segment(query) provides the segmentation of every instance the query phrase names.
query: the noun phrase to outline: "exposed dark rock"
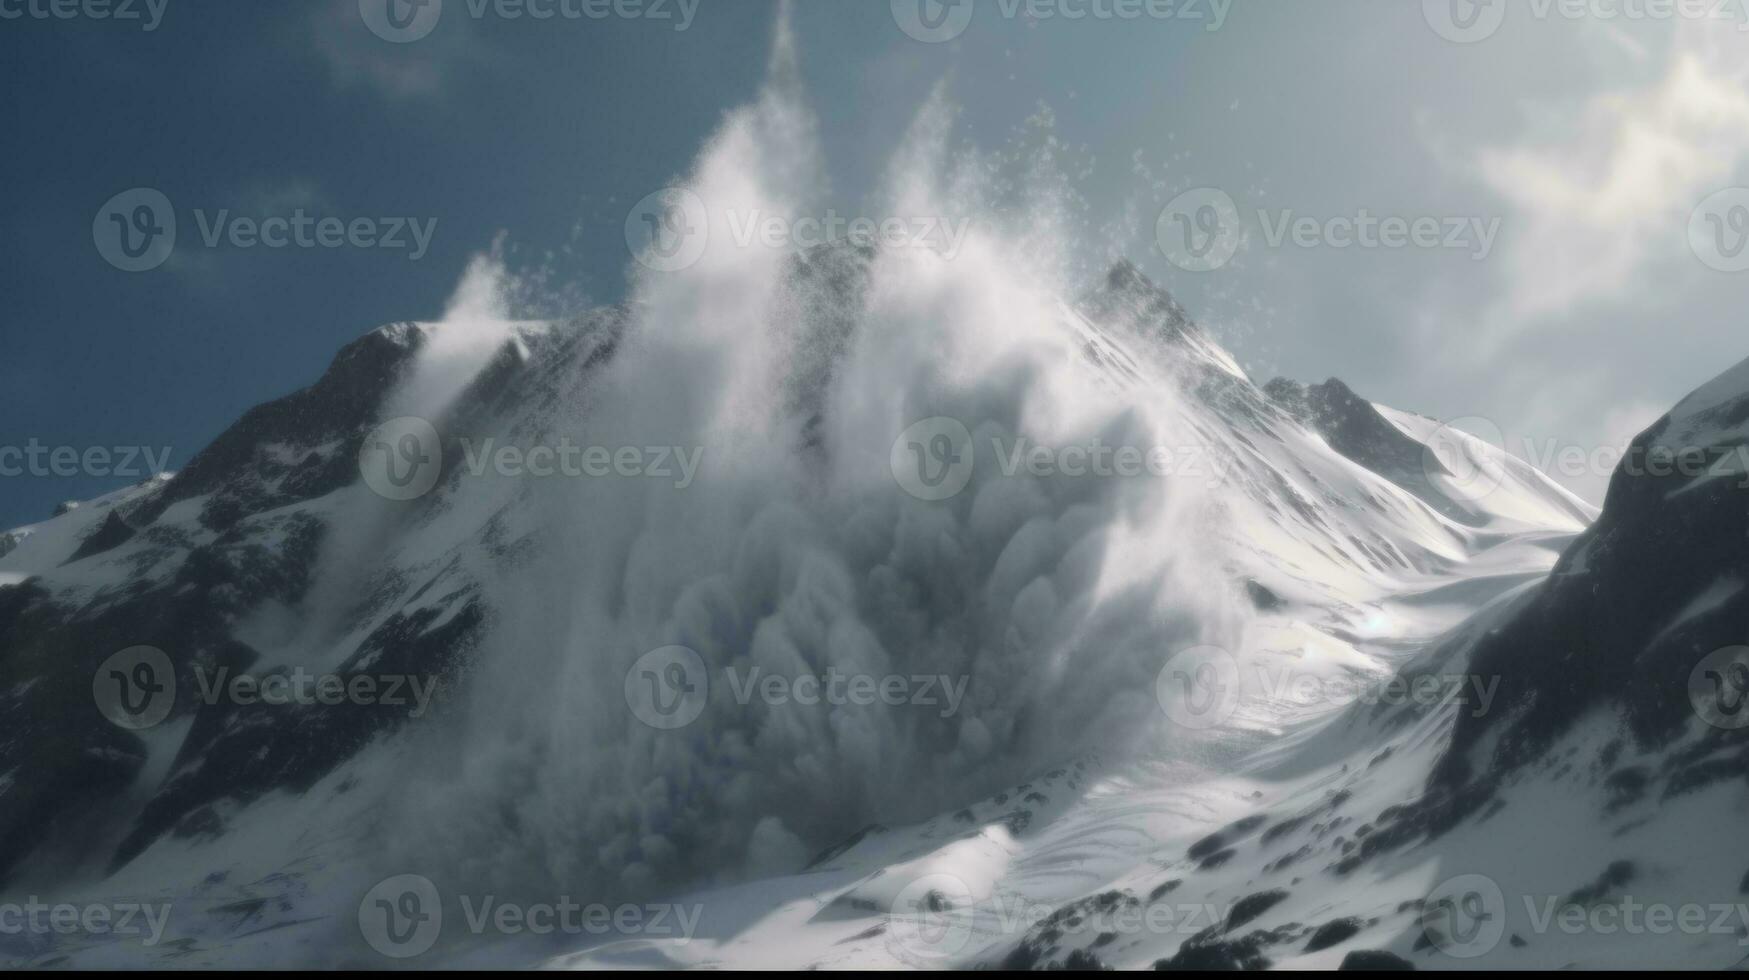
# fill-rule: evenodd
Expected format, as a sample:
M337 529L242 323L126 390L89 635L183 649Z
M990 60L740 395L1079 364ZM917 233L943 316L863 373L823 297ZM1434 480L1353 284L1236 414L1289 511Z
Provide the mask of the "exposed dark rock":
M1271 611L1279 609L1284 605L1283 600L1271 590L1254 580L1247 580L1245 584L1245 590L1254 607L1260 611Z
M1413 963L1395 954L1380 950L1358 950L1347 953L1338 969L1342 971L1412 971L1416 969Z
M136 530L127 523L117 511L111 510L96 529L84 538L78 548L66 562L70 564L113 549L127 542L135 536Z
M1228 863L1236 854L1235 849L1229 848L1206 856L1198 866L1199 871L1210 871L1218 868Z
M1638 747L1651 751L1669 744L1695 717L1688 687L1690 676L1706 654L1742 643L1749 630L1749 589L1730 593L1698 615L1682 618L1700 596L1749 572L1749 492L1740 473L1719 474L1718 463L1735 459L1749 439L1749 392L1741 392L1697 413L1677 408L1635 439L1611 481L1601 516L1562 556L1548 579L1524 600L1506 623L1477 641L1470 670L1500 680L1496 710L1482 717L1460 712L1451 747L1434 775L1437 782L1450 788L1472 780L1469 758L1474 747L1488 740L1495 750L1477 763L1496 776L1516 770L1537 759L1584 714L1605 703L1617 705ZM1742 752L1749 729L1714 728L1684 754L1673 755L1656 771L1683 793L1720 780L1749 777Z
M1317 952L1338 945L1359 933L1363 925L1360 919L1351 917L1329 921L1315 931L1305 947L1306 952Z
M1615 890L1633 881L1638 873L1632 861L1618 860L1613 862L1591 883L1571 893L1566 899L1566 904L1572 905L1589 906L1605 898Z
M1285 928L1268 931L1255 931L1241 938L1221 939L1211 930L1206 930L1186 942L1174 956L1156 961L1153 968L1157 971L1252 971L1268 969L1274 962L1262 953L1268 947L1290 941L1293 931Z
M1230 911L1225 926L1225 931L1230 932L1258 918L1271 908L1290 897L1288 891L1278 889L1252 894L1236 902Z

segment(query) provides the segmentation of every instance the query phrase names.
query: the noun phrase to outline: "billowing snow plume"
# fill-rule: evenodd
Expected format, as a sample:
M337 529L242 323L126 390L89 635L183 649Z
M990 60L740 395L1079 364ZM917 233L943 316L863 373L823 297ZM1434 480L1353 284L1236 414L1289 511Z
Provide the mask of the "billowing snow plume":
M697 477L530 480L516 488L537 546L492 602L500 612L453 730L432 738L395 823L404 858L497 893L639 895L710 879L795 869L816 851L869 823L917 819L1089 750L1120 754L1142 739L1166 738L1153 688L1160 666L1179 649L1213 641L1235 646L1243 625L1228 584L1205 571L1220 564L1198 481L1004 473L1004 456L1017 448L1178 445L1174 391L1114 384L1067 329L1051 201L997 211L988 163L947 153L948 109L933 99L894 158L890 199L872 215L967 229L957 247L777 248L737 242L736 228L755 218L818 215L819 156L781 27L770 83L757 101L727 118L683 183L708 212L709 239L695 263L640 276L613 360L578 386L536 441L585 447L667 447L698 460ZM976 461L964 490L940 501L907 491L895 475L895 443L912 425L936 417L963 423L971 444L918 440L927 467L967 448ZM667 731L639 720L631 687L675 679L673 660L644 677L648 652L678 646L698 655L709 693L697 720ZM807 697L810 675L895 692L905 703L778 704L744 687L774 675L791 698Z

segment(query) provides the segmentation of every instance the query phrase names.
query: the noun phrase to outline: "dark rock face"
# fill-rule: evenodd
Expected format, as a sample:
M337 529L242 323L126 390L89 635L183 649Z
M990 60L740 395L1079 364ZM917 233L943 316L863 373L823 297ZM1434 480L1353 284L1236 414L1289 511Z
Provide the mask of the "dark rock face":
M1305 952L1316 952L1336 946L1358 934L1362 926L1361 920L1351 917L1331 921L1321 926L1315 931L1305 947Z
M1449 498L1430 481L1429 473L1446 474L1446 467L1424 445L1409 437L1383 416L1370 402L1357 395L1339 379L1332 378L1321 384L1304 385L1285 378L1276 378L1263 387L1269 397L1289 414L1323 436L1331 448L1347 458L1387 478L1456 522L1474 523L1475 515Z
M96 530L83 540L80 546L68 560L69 565L85 558L108 551L121 545L132 539L137 532L113 509Z
M403 719L377 705L355 711L323 706L317 711L291 705L240 707L199 704L196 672L247 669L258 655L232 636L238 618L267 602L295 608L308 589L327 526L306 512L273 512L357 481L356 447L375 422L380 403L419 345L421 333L402 324L375 331L343 350L317 385L250 411L175 477L114 506L62 566L71 571L127 546L137 575L79 605L65 605L35 580L0 591L0 684L8 730L0 739L0 769L13 777L0 787L0 877L75 818L133 786L146 760L144 741L102 716L93 698L93 677L109 654L140 645L162 649L176 672L174 717L196 716L168 778L114 852L112 864L125 862L153 840L222 800L246 802L273 788L301 788L355 751L377 731ZM455 613L440 629L426 629L445 606L386 617L339 669L343 676L362 669L436 679L452 669L483 616L469 595L457 595ZM200 524L217 533L203 543L156 522L172 504L204 495Z
M1278 889L1254 894L1239 900L1230 911L1226 926L1227 930L1231 931L1256 919L1275 906L1289 897L1289 893L1283 890Z
M1632 862L1619 860L1611 863L1594 881L1570 894L1566 900L1567 904L1574 904L1587 907L1603 899L1634 880L1638 873L1636 868Z
M1158 287L1132 263L1124 259L1114 264L1099 287L1081 300L1081 308L1095 322L1131 322L1148 324L1168 340L1182 339L1197 330L1187 311L1166 292Z
M214 529L228 527L250 513L317 497L355 480L358 446L386 395L423 344L424 335L412 324L397 324L371 332L341 350L321 379L309 388L252 409L198 454L138 516L147 523L175 502L213 493L203 513L203 523ZM268 446L318 447L340 438L348 443L333 453L307 452L293 462L264 452Z
M1749 388L1749 383L1696 412L1681 405L1634 440L1611 482L1601 516L1567 550L1546 580L1519 601L1501 625L1475 637L1467 672L1499 683L1491 712L1458 712L1450 746L1431 774L1423 799L1381 812L1378 829L1335 869L1346 873L1376 853L1442 834L1466 820L1500 806L1498 789L1522 769L1540 761L1583 715L1601 707L1616 713L1637 750L1663 754L1659 765L1623 765L1620 741L1595 748L1595 758L1576 761L1597 767L1612 812L1644 800L1669 799L1723 780L1749 780L1749 726L1704 721L1707 711L1749 710L1749 666L1716 665L1708 689L1705 661L1749 641L1749 460Z
M1105 970L1110 968L1089 948L1102 947L1116 938L1114 933L1102 930L1116 916L1139 908L1140 903L1135 896L1125 891L1112 890L1063 905L1034 927L1000 962L999 968L1005 970Z
M1386 951L1374 950L1357 950L1347 954L1338 968L1342 971L1412 971L1416 969L1415 965L1407 959Z
M1509 772L1538 757L1586 711L1606 703L1617 704L1640 747L1660 748L1690 729L1698 711L1690 690L1691 676L1710 653L1749 641L1749 588L1732 588L1749 581L1749 492L1740 469L1720 476L1715 468L1736 459L1749 439L1749 391L1715 408L1705 420L1664 418L1636 439L1611 482L1602 516L1567 550L1547 580L1511 622L1482 639L1472 656L1475 673L1502 678L1496 705L1527 709L1520 713L1497 710L1481 717L1460 716L1451 751L1435 775L1444 785L1459 785L1471 777L1469 753L1490 733L1502 736L1491 757L1474 761L1495 773ZM1713 726L1660 772L1666 795L1728 776L1749 776L1749 729ZM1683 457L1706 461L1710 472L1683 474ZM1724 768L1700 764L1720 749L1727 754ZM1743 691L1720 690L1720 698L1742 697Z

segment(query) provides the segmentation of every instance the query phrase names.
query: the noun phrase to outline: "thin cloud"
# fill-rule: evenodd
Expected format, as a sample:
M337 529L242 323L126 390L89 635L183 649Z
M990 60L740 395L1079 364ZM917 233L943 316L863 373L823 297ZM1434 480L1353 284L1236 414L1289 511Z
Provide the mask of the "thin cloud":
M373 34L363 20L357 2L344 1L317 7L310 23L311 46L326 63L335 87L345 90L363 86L395 101L434 97L442 93L457 71L487 61L487 54L465 18L452 18L440 23L429 35L411 43L394 44Z
M1663 75L1647 87L1591 95L1573 116L1577 125L1553 138L1541 130L1526 133L1522 141L1485 148L1476 157L1475 170L1484 184L1513 207L1516 231L1507 259L1504 294L1484 318L1488 340L1497 345L1518 333L1641 290L1668 263L1691 261L1683 231L1694 207L1710 193L1728 185L1749 155L1749 93L1742 76L1742 41L1734 45L1735 63L1707 28L1683 26L1675 32Z

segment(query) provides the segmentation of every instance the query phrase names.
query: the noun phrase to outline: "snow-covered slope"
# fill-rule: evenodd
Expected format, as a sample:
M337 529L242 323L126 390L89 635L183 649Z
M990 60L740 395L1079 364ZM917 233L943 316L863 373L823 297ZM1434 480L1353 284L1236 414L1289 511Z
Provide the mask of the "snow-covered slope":
M1683 475L1657 463L1618 472L1600 520L1571 547L1552 575L1508 587L1400 669L1400 688L1378 687L1354 704L1215 766L1175 751L1104 772L1078 766L1050 773L932 822L867 835L794 877L696 896L707 912L700 938L684 944L633 937L553 960L558 967L630 965L824 967L977 965L1154 968L1721 968L1749 963L1749 861L1739 839L1749 792L1744 734L1749 603L1743 591L1748 483L1739 452L1749 441L1749 386L1737 368L1690 397L1634 443L1649 454L1661 447L1718 464ZM1408 695L1426 681L1428 699Z
M253 411L172 479L119 492L31 528L0 566L20 582L0 591L10 711L23 722L4 746L12 889L81 878L94 894L174 892L186 914L172 924L212 962L263 955L262 940L233 941L272 924L272 956L329 957L335 914L368 885L382 820L404 820L405 768L419 769L433 739L463 737L502 648L502 624L529 615L506 597L539 589L555 558L551 503L534 480L475 478L455 435L444 445L445 472L430 495L404 506L368 491L357 463L367 433L411 403L432 373L446 373L460 393L440 409L440 428L539 444L590 399L621 344L628 313L608 310L568 323L394 325L352 344L314 388ZM1000 472L1000 450L985 458L963 500L971 525L1017 491L1060 495L1058 522L1085 509L1136 506L1166 487L1187 515L1163 525L1132 516L1103 561L1141 599L1179 576L1157 566L1160 553L1197 569L1205 608L1222 609L1243 693L1207 731L1181 731L1153 689L1174 653L1212 635L1207 627L1143 640L1117 675L1106 664L1059 677L1053 710L1079 722L1030 750L984 760L906 805L867 800L760 843L799 816L782 801L747 806L739 849L812 852L867 822L916 818L936 800L953 812L917 831L871 834L827 865L869 868L871 847L888 863L930 841L984 855L990 871L1027 852L1032 833L1073 836L1085 806L1151 811L1150 794L1200 794L1186 773L1248 757L1263 740L1294 736L1360 689L1489 598L1542 574L1587 514L1554 486L1527 480L1504 484L1456 517L1407 476L1421 445L1424 471L1440 473L1421 419L1376 408L1397 437L1388 459L1357 450L1340 422L1306 417L1303 403L1266 394L1162 292L1123 263L1086 296L1045 310L1048 328L1080 362L1071 370L1121 405L1156 405L1159 414L1104 423L1112 444L1164 448L1171 468L1144 481L1040 479ZM333 671L343 677L405 675L443 690L438 706L179 704L165 723L140 734L116 728L91 709L91 675L111 652L142 644L166 650L180 675L223 668L260 672ZM829 427L834 379L872 313L867 297L893 269L868 250L827 247L799 259L783 287L829 315L806 319L819 359L795 356L781 405L806 431ZM1021 520L988 559L999 582L1034 526ZM688 883L681 871L624 895L653 896ZM1026 901L1061 904L1076 897L1055 881ZM742 878L753 872L705 865L694 880ZM1142 688L1123 711L1110 699L1123 685ZM990 844L964 841L998 816ZM225 918L239 902L255 910L238 925ZM1116 853L1106 859L1117 869L1147 856ZM1020 784L975 802L1006 775ZM487 336L485 344L446 336L466 329ZM837 443L812 435L803 455ZM525 841L535 862L553 855Z
M1087 284L1071 274L1048 172L1016 200L995 162L950 143L952 109L934 99L893 156L885 213L978 218L954 250L847 243L791 251L714 234L686 243L691 264L644 260L622 305L554 323L512 319L510 276L487 257L470 269L440 322L384 326L345 348L314 386L251 410L181 471L8 534L0 568L0 910L22 903L163 910L150 936L104 928L0 930L8 966L1026 966L1423 965L1725 965L1739 961L1744 755L1735 720L1749 669L1731 648L1745 628L1743 489L1730 474L1624 467L1600 516L1522 463L1434 421L1368 402L1339 383L1258 385L1174 300L1125 262ZM787 30L780 29L767 89L725 120L683 182L698 228L824 211L808 190L824 183ZM1748 401L1740 367L1686 402L1639 441L1646 456L1741 449ZM820 697L838 679L865 697Z

